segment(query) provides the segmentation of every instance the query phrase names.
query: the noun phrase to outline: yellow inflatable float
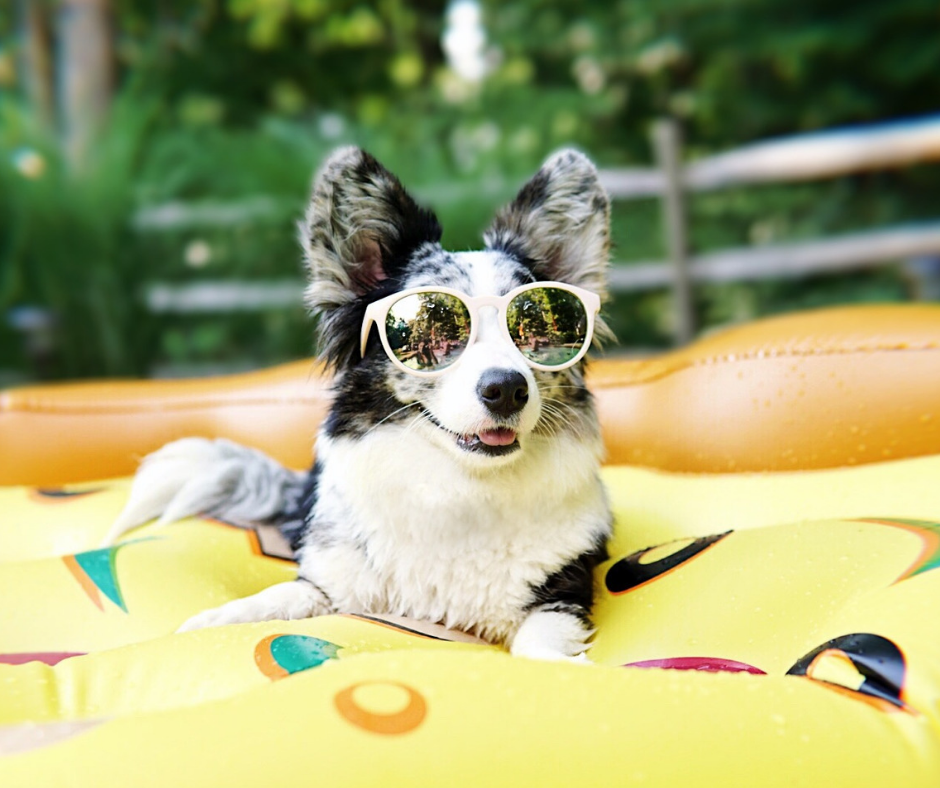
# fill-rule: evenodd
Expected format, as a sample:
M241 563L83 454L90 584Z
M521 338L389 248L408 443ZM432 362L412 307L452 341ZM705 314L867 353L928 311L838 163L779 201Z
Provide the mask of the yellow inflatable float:
M940 434L940 307L845 308L775 319L727 331L655 360L598 362L592 373L611 461L604 471L617 522L610 560L599 569L593 666L513 660L499 649L422 622L339 616L171 634L192 613L294 576L295 569L270 534L206 519L139 528L112 549L95 548L127 494L129 475L138 457L171 439L191 434L225 436L257 446L298 467L308 463L311 437L325 406L327 384L307 361L256 374L207 381L76 384L18 389L0 399L0 581L0 786L241 786L299 784L379 785L920 786L940 786Z

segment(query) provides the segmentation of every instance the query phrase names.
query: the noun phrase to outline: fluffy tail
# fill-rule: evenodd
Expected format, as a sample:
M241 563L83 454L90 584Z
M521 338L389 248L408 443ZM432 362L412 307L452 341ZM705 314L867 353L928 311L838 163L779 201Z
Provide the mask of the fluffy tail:
M162 524L198 514L206 514L237 523L278 521L295 516L303 497L306 474L288 470L260 451L239 445L224 439L187 438L172 442L144 458L134 479L128 501L103 540L102 546L112 545L127 531L155 518Z

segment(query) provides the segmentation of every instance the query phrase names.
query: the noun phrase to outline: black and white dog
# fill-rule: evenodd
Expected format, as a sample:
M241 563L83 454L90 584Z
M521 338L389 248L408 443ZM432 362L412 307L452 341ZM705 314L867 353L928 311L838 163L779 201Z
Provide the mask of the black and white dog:
M605 287L609 242L609 202L591 162L575 151L553 155L499 215L485 236L485 251L449 253L440 246L441 229L433 213L419 207L393 175L361 149L345 148L331 156L318 175L300 234L311 278L306 301L317 316L321 355L335 373L335 400L316 441L316 463L308 474L287 470L260 452L225 441L193 438L173 442L143 460L130 499L107 539L158 516L166 522L201 512L230 520L277 522L291 536L299 563L299 578L194 616L181 629L343 612L403 616L437 622L509 646L513 654L546 659L583 658L589 636L594 567L605 559L612 518L599 476L602 445L592 399L584 384L584 352L604 326L596 316Z

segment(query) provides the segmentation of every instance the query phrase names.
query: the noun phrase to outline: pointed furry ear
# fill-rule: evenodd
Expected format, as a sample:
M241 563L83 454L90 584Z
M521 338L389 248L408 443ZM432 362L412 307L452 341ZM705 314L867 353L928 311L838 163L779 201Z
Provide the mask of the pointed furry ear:
M315 178L311 200L299 232L311 279L305 298L315 314L352 301L374 289L382 280L395 277L416 249L425 243L439 243L442 229L433 213L418 206L396 178L368 153L354 146L335 151L324 164Z
M536 278L567 282L605 295L610 242L610 205L608 197L599 181L596 169L588 158L575 150L563 150L548 159L539 171L520 191L513 202L500 211L491 227L484 237L488 247L508 253L531 267Z
M300 229L300 240L305 253L310 282L305 294L307 306L318 317L319 352L328 364L338 370L355 362L359 351L359 332L368 300L366 296L378 287L383 280L397 278L414 252L426 243L438 244L442 229L433 213L418 206L396 178L368 153L355 147L339 149L329 157L315 178L311 200Z

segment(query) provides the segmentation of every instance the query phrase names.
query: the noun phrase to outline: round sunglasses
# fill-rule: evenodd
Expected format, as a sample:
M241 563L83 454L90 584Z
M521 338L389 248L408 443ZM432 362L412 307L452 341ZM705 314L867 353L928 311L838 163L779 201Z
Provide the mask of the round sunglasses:
M531 367L541 370L558 371L576 364L586 353L591 343L596 315L600 309L600 298L596 293L560 282L539 282L519 287L502 296L470 296L449 288L410 288L369 304L361 328L361 354L364 355L373 322L378 325L382 344L390 360L403 371L422 376L433 376L441 373L458 361L463 351L476 340L479 310L491 306L498 310L505 338L516 347Z

